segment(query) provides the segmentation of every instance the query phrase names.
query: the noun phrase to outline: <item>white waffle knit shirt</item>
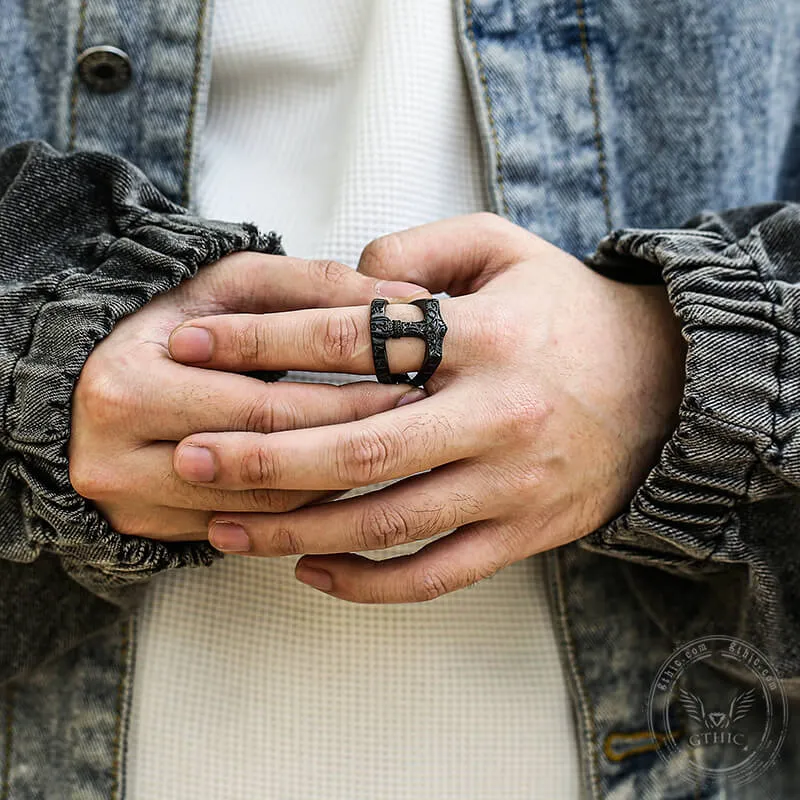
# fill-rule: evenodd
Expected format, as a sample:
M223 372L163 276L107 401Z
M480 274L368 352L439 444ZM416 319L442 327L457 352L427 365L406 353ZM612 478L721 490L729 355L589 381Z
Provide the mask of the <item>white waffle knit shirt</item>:
M184 570L157 578L138 620L137 660L127 761L127 800L539 800L569 800L578 796L578 763L569 698L551 623L541 562L534 556L479 584L425 604L374 606L348 604L298 583L292 574L297 558L259 559L229 557L209 570ZM485 208L479 144L459 56L450 0L218 0L214 19L212 84L199 193L200 212L209 217L251 221L282 233L290 255L332 258L355 266L362 248L377 235Z

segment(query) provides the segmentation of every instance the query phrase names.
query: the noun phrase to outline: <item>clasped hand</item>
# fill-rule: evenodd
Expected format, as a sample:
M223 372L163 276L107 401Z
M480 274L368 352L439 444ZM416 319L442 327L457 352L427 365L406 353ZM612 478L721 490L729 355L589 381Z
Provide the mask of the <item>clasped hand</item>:
M407 602L431 599L487 577L510 563L582 537L618 514L644 479L675 423L683 385L684 344L664 288L623 285L598 275L571 256L495 215L480 214L427 225L374 240L363 252L358 273L339 265L248 254L229 257L121 323L88 360L74 398L71 473L76 490L93 500L119 531L161 538L208 539L220 550L253 556L301 555L296 577L338 597L359 602ZM449 292L441 306L448 328L442 365L423 391L365 381L340 387L282 382L268 385L243 373L264 369L373 374L368 303L376 295L405 300L425 292ZM389 341L392 372L417 370L425 348L420 340ZM412 555L377 561L354 554L437 537ZM385 488L338 502L321 502L342 491L403 478ZM389 307L406 319L415 319L413 306ZM123 435L108 436L122 417L129 423ZM221 307L202 298L226 297ZM207 291L214 279L228 288Z

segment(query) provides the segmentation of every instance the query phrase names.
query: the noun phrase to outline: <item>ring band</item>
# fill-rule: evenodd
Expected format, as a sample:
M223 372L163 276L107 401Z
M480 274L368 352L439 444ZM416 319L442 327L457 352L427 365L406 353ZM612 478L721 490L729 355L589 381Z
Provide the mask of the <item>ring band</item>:
M433 298L422 298L411 303L423 311L423 321L412 322L390 319L385 312L388 302L384 299L373 299L370 309L370 327L375 374L379 382L387 384L398 383L406 383L419 387L423 386L435 372L442 360L443 354L443 341L448 328L441 315L439 301ZM392 373L388 363L386 340L391 339L413 337L422 339L425 343L425 356L422 366L412 379L407 373Z

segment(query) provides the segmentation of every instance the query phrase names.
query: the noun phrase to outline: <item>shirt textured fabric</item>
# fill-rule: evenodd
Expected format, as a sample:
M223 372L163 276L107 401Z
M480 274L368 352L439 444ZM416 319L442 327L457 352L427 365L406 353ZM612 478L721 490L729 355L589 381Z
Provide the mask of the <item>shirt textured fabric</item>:
M137 660L127 767L129 800L220 798L227 800L367 800L471 798L572 798L578 795L577 759L569 699L551 623L540 560L531 557L472 587L425 604L366 606L345 603L298 583L292 575L296 558L252 559L231 557L209 570L185 570L157 578L139 616ZM260 0L218 0L214 25L211 101L203 143L204 163L198 186L202 214L223 219L247 219L280 232L289 255L332 258L355 266L363 246L380 234L485 208L479 144L458 52L450 3L446 0L300 0L288 5ZM419 548L417 544L370 555L381 559ZM334 376L294 375L297 380L336 380Z

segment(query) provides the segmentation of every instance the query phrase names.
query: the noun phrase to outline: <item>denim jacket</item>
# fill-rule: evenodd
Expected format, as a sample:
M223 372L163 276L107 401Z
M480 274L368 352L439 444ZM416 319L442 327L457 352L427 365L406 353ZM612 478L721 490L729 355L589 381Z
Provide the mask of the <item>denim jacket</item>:
M585 797L630 800L641 798L792 798L800 785L800 725L788 725L775 762L753 783L742 783L714 766L715 750L695 747L703 719L674 705L655 717L672 724L673 742L648 722L650 688L664 660L681 644L712 634L742 638L771 663L790 702L800 697L800 434L800 20L798 0L454 0L460 44L484 149L487 184L493 209L620 280L664 281L687 342L686 386L676 431L627 509L599 531L548 554L553 616L572 690ZM130 614L152 576L165 569L211 565L217 555L206 543L162 543L119 534L69 485L67 453L72 391L91 348L122 318L230 251L282 252L278 238L245 225L207 221L191 215L192 182L208 84L211 7L208 0L3 0L0 12L0 412L0 800L120 800L125 794L125 742L136 640ZM121 48L131 59L131 84L114 92L94 92L76 70L78 54L98 44ZM734 664L729 670L687 673L682 689L714 708L724 706L747 678ZM693 758L706 768L687 781L687 766Z

